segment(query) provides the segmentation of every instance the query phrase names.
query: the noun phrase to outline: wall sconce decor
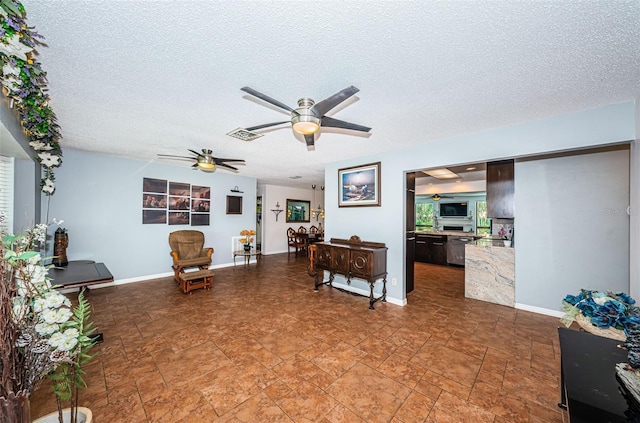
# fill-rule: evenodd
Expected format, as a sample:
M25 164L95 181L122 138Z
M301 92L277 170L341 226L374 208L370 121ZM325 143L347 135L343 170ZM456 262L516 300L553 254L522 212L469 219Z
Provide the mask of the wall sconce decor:
M316 219L318 222L320 218L324 219L325 215L324 216L324 211L321 206L320 203L317 208L318 209L311 208L311 217ZM316 185L312 185L313 193L313 203L315 203L315 193ZM320 190L324 191L324 186L322 186Z
M284 210L280 209L279 201L278 203L277 201L275 208L276 209L271 209L272 212L274 212L276 219L276 223L278 220L278 218L279 214Z

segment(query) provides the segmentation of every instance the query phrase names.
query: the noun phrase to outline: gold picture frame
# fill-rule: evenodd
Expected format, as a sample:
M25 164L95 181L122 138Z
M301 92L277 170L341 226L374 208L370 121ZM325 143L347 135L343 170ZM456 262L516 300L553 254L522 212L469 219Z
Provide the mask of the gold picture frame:
M338 169L339 197L338 203L339 207L352 207L381 206L381 162L377 162L364 165Z

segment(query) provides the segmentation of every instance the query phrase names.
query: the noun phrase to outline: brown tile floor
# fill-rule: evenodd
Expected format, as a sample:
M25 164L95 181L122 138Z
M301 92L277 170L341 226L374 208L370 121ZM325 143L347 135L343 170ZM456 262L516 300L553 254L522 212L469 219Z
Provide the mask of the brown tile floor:
M99 353L87 368L88 389L81 391L81 404L93 409L95 423L130 422L475 422L562 422L562 415L557 407L559 363L557 335L558 319L464 298L464 269L416 263L416 290L409 295L406 308L377 302L375 311L368 311L368 300L324 287L314 294L312 278L306 274L306 260L281 254L263 257L261 264L216 270L213 291L199 290L184 296L170 277L91 291L89 298L94 308L94 320L106 338L96 349ZM32 398L32 417L37 417L56 408L46 384Z

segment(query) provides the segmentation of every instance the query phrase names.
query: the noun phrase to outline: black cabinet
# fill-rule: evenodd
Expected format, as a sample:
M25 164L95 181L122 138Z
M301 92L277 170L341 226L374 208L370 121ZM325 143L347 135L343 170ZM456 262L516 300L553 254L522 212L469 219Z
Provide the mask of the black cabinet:
M414 252L415 256L415 261L427 263L429 255L427 249L427 240L420 235L416 235L415 240L415 248Z
M631 416L638 414L634 399L626 399L616 375L616 363L623 363L627 361L627 354L625 350L618 347L619 341L584 332L558 327L561 362L561 405L567 408L571 423L600 423L605 422L612 423L638 421Z
M447 265L447 235L436 235L416 234L415 255L416 261L427 263Z
M486 199L487 205L487 216L494 218L514 218L515 213L514 196L515 187L514 180L514 160L504 160L506 161L491 162L487 163L486 178L486 189L487 195Z
M414 272L415 250L415 181L416 177L415 172L410 172L406 174L406 203L405 244L405 283L406 293L412 292L414 289Z

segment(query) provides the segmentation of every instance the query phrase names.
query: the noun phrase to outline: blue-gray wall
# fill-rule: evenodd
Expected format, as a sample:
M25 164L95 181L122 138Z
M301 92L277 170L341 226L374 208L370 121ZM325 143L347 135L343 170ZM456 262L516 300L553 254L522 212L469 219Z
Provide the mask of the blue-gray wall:
M515 180L516 214L516 303L533 305L547 309L559 309L561 299L568 294L576 295L582 289L608 290L629 292L629 217L626 212L629 201L629 150L625 149L520 162L516 164Z
M388 248L388 264L389 280L396 278L398 282L395 286L388 284L388 296L391 302L402 303L406 297L404 279L405 272L404 255L404 234L405 198L404 194L405 172L429 168L515 157L522 157L549 152L567 150L635 140L635 103L632 101L566 115L499 128L483 132L448 139L431 141L410 148L332 163L326 166L325 178L326 194L326 236L342 238L357 233L363 240L385 242ZM338 169L346 167L359 165L381 161L382 190L381 195L382 207L339 208L337 204L338 192ZM549 307L550 302L537 298L522 298L528 305L542 308ZM366 282L352 281L351 285L358 289L367 289ZM620 247L620 254L628 254L629 245ZM566 245L567 239L557 238L552 241ZM519 237L517 243L520 248L527 240ZM393 140L372 140L372 142L393 142ZM516 272L516 283L523 278Z
M161 162L145 162L66 149L64 153L64 163L56 172L56 192L51 198L48 213L46 197L43 201L42 219L64 219L62 226L69 231L69 244L67 251L69 260L89 259L105 263L117 281L141 279L170 273L172 260L169 254L168 233L182 229L196 229L205 233L206 246L214 247L213 266L225 265L231 262L232 237L237 236L242 229L254 229L256 210L256 179L243 176L220 170L210 173L190 169L190 164L178 165L168 165ZM211 187L210 226L169 225L165 224L142 224L142 184L145 177ZM226 215L226 195L243 195L243 213L239 215ZM237 186L244 194L237 194L229 191ZM50 226L50 233L54 232L57 226ZM49 241L49 256L52 247Z

